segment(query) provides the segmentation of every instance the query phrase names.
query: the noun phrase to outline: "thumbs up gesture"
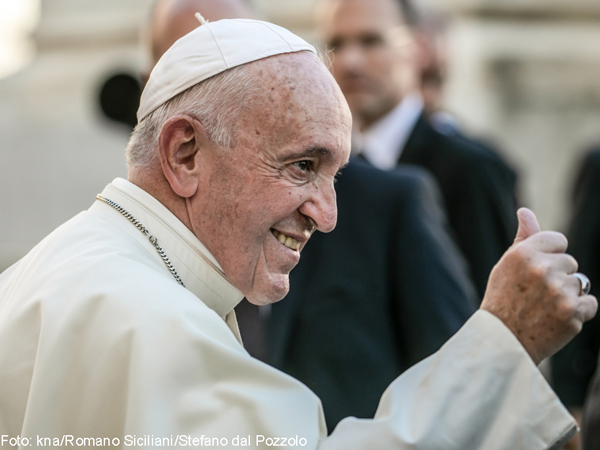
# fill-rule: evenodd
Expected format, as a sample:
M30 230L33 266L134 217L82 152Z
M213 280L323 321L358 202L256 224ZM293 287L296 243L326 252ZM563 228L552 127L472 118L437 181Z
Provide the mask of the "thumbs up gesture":
M541 231L537 220L533 212L522 207L518 212L519 225L515 241L492 270L481 308L497 316L516 336L536 364L555 353L565 345L580 331L583 324L595 316L598 305L595 296L581 294L581 281L574 275L578 266L576 260L565 252L567 248L567 239L560 233L549 231Z

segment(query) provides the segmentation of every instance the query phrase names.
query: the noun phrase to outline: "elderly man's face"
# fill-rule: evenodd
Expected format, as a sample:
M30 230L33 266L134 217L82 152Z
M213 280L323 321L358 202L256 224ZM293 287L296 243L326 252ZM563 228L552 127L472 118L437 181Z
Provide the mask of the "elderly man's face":
M318 18L319 32L328 50L333 51L332 64L332 73L339 84L348 102L358 126L366 128L397 105L408 92L417 88L416 81L416 49L410 32L403 22L400 9L396 0L324 0Z
M289 273L299 260L301 251L315 229L328 232L334 228L337 217L334 186L334 177L347 162L349 154L351 121L346 102L330 74L310 53L296 53L269 58L252 64L256 79L264 88L261 97L242 120L239 141L235 149L217 148L207 151L203 159L200 193L191 199L191 218L193 230L219 262L228 278L253 303L264 304L280 300L289 290Z

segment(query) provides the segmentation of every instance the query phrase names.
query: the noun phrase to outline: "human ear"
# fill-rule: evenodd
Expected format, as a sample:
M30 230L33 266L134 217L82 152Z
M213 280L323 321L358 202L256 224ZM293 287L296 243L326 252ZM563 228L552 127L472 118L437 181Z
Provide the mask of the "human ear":
M211 145L207 131L199 120L187 115L177 115L169 119L162 127L159 136L159 154L162 170L173 191L181 197L188 198L194 195L198 189L202 155L202 148Z

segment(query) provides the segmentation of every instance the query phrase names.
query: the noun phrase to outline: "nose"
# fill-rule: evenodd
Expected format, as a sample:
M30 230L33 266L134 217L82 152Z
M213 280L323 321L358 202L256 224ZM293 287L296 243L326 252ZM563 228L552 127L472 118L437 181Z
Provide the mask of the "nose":
M330 232L335 228L337 221L337 215L336 194L332 182L316 187L314 192L307 201L302 204L299 210L303 215L311 219L317 229L322 232L326 233Z

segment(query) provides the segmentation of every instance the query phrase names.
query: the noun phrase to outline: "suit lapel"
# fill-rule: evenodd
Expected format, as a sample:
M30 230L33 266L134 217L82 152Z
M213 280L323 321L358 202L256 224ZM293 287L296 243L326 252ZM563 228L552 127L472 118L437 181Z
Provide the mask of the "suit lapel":
M406 143L402 151L398 160L398 164L422 164L425 156L424 151L428 146L427 143L428 137L432 135L428 132L429 127L427 120L423 114L421 114Z

